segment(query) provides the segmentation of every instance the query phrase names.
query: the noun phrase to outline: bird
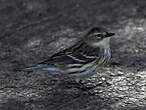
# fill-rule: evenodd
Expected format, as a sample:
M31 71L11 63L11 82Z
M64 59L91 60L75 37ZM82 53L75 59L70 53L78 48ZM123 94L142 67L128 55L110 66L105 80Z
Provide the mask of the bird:
M114 33L108 32L105 28L101 27L92 27L86 34L86 35L73 45L72 46L57 53L53 55L47 59L36 64L36 65L24 68L24 71L37 71L35 70L43 71L56 72L60 74L68 76L72 78L77 82L78 82L85 79L90 77L95 74L99 71L101 67L108 63L111 57L110 46L110 38L116 34Z

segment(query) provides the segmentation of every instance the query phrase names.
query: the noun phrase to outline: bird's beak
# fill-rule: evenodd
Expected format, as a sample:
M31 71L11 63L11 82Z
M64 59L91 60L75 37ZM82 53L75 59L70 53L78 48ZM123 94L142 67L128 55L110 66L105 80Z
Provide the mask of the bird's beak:
M116 34L114 33L107 33L105 36L105 38L114 36Z

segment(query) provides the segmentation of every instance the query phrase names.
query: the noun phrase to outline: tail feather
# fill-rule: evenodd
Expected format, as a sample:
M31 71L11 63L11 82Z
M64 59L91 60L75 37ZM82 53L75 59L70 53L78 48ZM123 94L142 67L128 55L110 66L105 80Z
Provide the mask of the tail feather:
M46 66L42 65L34 65L36 66L32 66L24 68L23 71L29 71L42 70L45 68L48 68Z
M37 70L46 71L51 71L62 72L64 71L59 68L53 66L45 65L37 65L35 66L31 66L23 69L23 71L25 71L29 72Z

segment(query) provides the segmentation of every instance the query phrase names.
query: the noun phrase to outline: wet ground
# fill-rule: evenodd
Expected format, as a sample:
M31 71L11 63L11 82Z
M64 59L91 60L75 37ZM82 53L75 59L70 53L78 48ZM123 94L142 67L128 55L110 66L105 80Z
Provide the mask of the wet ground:
M0 77L0 110L146 110L146 6L146 0L72 0L24 0L26 1L18 0L13 1L11 0L1 0L0 3ZM115 32L116 36L111 40L112 55L112 59L110 63L98 73L91 78L85 81L86 86L95 94L87 94L73 84L68 84L69 82L65 80L57 84L58 77L46 72L29 72L31 73L15 71L15 69L24 67L29 65L34 64L47 58L53 54L70 46L76 42L78 38L82 37L86 33L88 29L95 26L104 26L110 31ZM95 84L97 87L92 88Z

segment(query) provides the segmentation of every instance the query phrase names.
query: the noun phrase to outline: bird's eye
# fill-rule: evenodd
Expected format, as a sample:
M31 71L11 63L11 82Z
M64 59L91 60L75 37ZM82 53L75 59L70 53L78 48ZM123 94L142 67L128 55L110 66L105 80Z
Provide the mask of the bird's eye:
M98 35L96 36L101 38L102 36L102 34L96 34Z

